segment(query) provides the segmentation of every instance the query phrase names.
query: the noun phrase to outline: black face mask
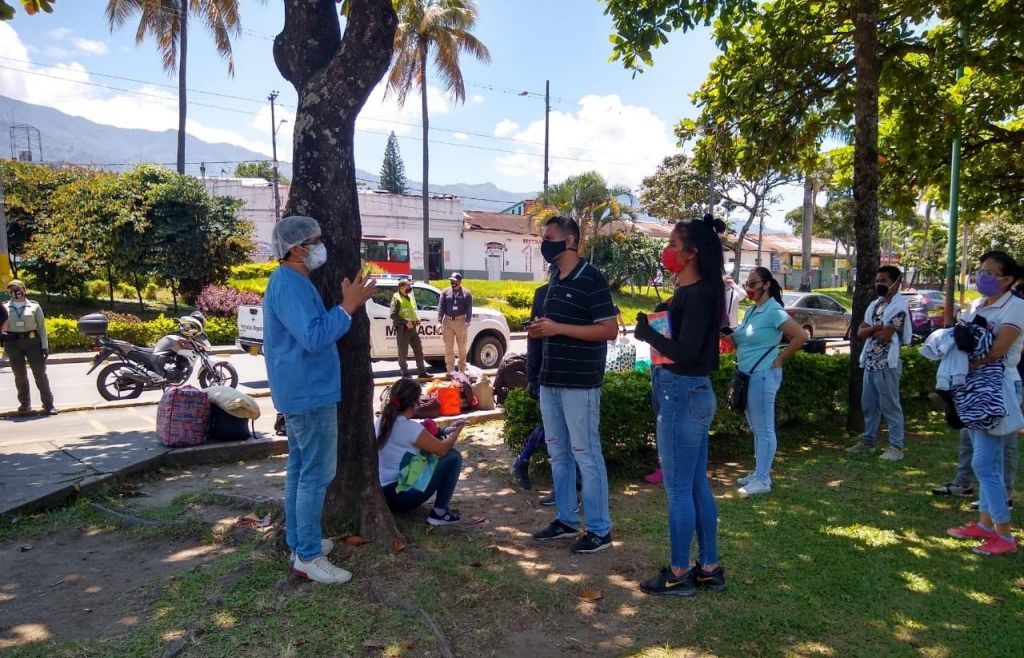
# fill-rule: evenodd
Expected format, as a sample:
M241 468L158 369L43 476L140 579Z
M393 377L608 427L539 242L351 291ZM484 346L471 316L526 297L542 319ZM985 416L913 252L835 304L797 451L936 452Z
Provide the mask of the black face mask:
M561 254L567 250L566 240L558 241L543 240L541 247L541 252L542 256L547 263L553 263Z
M875 288L876 292L879 297L883 297L887 296L892 286L890 285L882 284L878 283Z

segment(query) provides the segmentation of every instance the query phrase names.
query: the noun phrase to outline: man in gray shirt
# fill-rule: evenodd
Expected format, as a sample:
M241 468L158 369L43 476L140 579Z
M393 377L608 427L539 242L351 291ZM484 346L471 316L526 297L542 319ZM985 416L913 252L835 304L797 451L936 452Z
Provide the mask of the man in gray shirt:
M467 329L472 317L472 296L470 292L462 287L462 275L456 272L449 277L451 288L444 290L441 294L438 313L438 322L444 338L446 371L451 372L455 371L455 364L454 345L458 344L459 353L458 370L466 373L467 357Z

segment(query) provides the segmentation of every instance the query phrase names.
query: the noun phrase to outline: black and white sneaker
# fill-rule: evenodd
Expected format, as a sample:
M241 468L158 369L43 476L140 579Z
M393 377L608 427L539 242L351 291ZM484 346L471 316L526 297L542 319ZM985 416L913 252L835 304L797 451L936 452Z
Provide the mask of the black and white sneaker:
M433 508L428 515L427 520L428 524L435 526L441 526L455 524L459 523L462 519L456 510L447 510L442 514L438 514Z
M529 475L529 462L525 462L517 460L511 465L511 474L516 485L525 490L529 490L533 487ZM552 498L552 504L554 504L553 497Z
M578 530L560 521L555 520L549 524L546 528L533 534L534 539L540 541L550 541L568 538L575 538L578 534Z
M584 536L574 543L571 549L573 553L582 554L590 554L599 552L612 547L612 541L610 533L606 534L604 537L600 537L594 533L588 531Z
M670 567L662 567L658 575L650 579L640 582L640 590L647 594L658 595L692 597L698 592L693 577L693 570L689 570L681 577L675 576Z
M548 507L556 505L556 500L554 492L553 492L539 499L538 502L541 506L545 506Z

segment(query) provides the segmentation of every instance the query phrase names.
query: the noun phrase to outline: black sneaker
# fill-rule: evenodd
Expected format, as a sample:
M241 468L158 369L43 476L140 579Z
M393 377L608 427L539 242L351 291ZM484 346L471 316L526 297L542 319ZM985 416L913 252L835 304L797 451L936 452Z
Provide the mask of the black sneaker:
M556 504L556 500L554 492L551 493L539 499L539 504L546 507L555 506Z
M428 515L427 520L428 524L435 526L441 526L455 524L459 523L462 519L456 510L447 510L442 514L438 514L432 509Z
M512 477L517 486L528 491L532 488L528 471L530 463L517 460L513 464L511 468Z
M555 520L549 524L546 528L533 534L534 539L540 541L549 541L568 538L575 538L578 534L578 530L562 522Z
M976 500L970 503L970 509L973 511L977 511L980 506L980 501ZM1013 499L1011 498L1006 501L1008 508L1013 509Z
M55 406L51 405L52 406L45 407L44 410L44 414L49 415L58 415L58 411Z
M711 572L705 572L699 562L689 572L694 582L697 587L717 592L723 592L726 588L726 583L724 573L724 569L720 566Z
M670 567L662 567L659 573L656 577L640 582L640 590L647 594L658 595L692 597L698 592L693 577L693 570L689 570L681 577L676 577Z
M577 554L590 554L599 552L612 547L612 541L610 532L603 537L599 537L595 533L587 531L584 536L576 541L570 550Z

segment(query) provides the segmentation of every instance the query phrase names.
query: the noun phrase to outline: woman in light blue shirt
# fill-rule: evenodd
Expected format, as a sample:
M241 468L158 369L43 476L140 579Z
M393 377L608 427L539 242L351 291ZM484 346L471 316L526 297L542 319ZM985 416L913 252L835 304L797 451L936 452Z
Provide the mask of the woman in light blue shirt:
M780 285L767 268L757 267L748 274L744 287L748 299L754 302L733 334L737 349L737 369L750 375L747 398L746 417L754 435L755 461L754 472L738 480L739 491L743 496L769 493L771 489L771 469L776 450L777 441L775 427L775 400L782 381L782 364L803 346L808 337L798 323L789 316L783 308ZM778 354L778 347L783 336L788 340L787 348Z

